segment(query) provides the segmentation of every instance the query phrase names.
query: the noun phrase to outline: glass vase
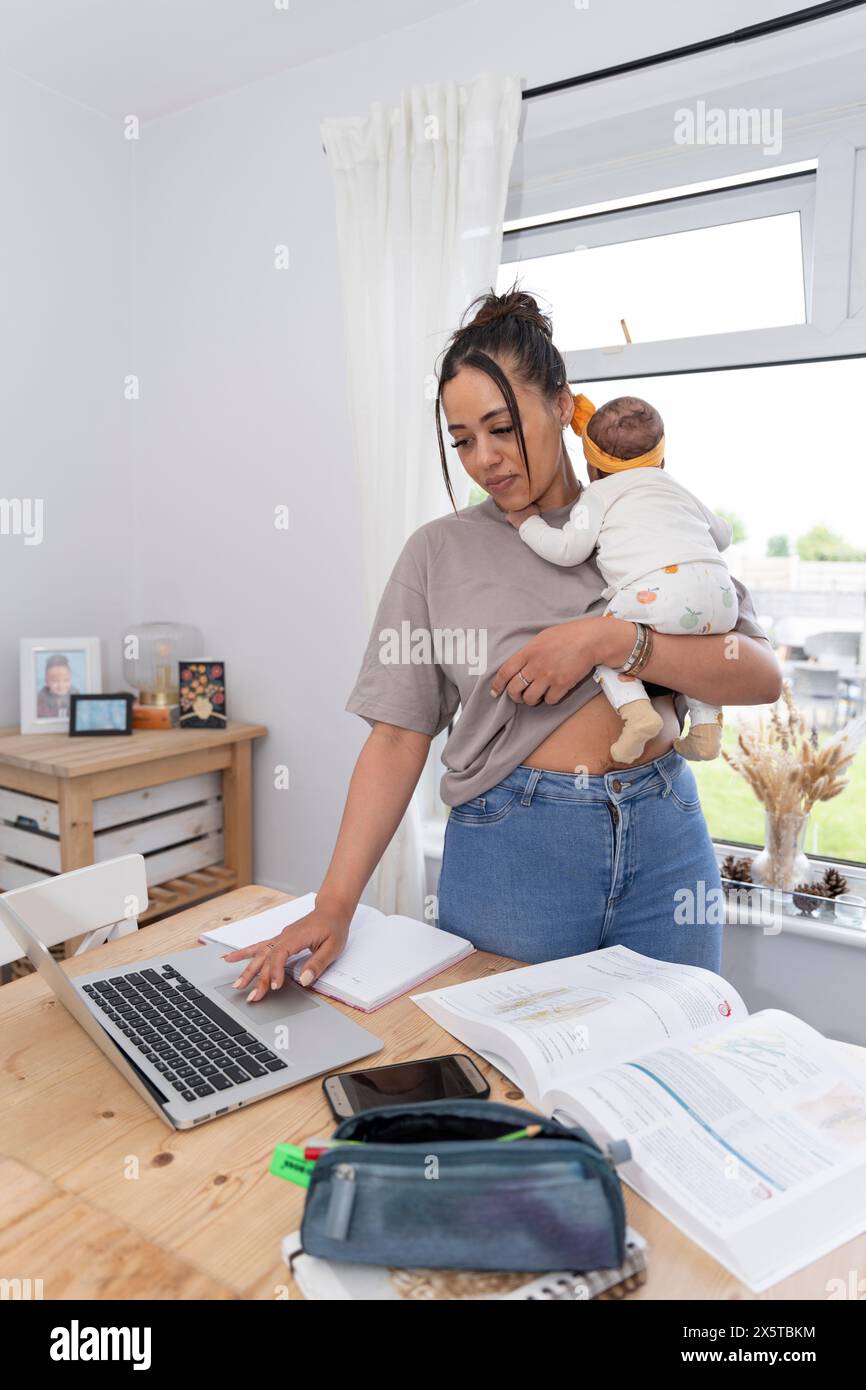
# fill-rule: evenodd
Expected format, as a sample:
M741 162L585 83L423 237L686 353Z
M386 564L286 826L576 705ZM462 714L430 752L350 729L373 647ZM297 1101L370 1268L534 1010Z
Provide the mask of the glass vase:
M808 814L794 813L781 814L765 811L765 826L764 849L754 857L752 864L752 876L755 882L779 890L788 892L800 884L811 882L813 876L811 866L803 848L806 830L809 818Z

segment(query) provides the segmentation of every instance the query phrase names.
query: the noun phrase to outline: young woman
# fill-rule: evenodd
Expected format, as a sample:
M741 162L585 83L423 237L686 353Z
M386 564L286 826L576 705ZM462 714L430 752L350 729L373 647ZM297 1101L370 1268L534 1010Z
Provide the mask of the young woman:
M550 525L564 524L581 489L562 438L576 408L562 358L552 341L551 326L529 294L484 295L475 317L455 332L442 362L437 403L437 431L445 483L453 503L440 420L440 406L462 467L489 495L483 503L429 522L408 538L379 605L358 681L346 706L373 726L353 772L335 849L313 912L272 940L225 957L250 961L235 984L253 1001L282 985L286 958L305 947L313 951L300 982L308 986L341 953L360 897L405 812L427 758L430 742L461 711L443 751L442 799L450 806L439 887L439 923L482 948L532 963L620 943L659 959L719 968L722 927L701 911L709 888L719 887L719 875L690 766L672 749L683 720L682 687L709 705L772 703L781 693L780 670L744 588L737 583L740 617L733 636L656 635L642 678L664 723L636 766L611 763L609 749L619 730L618 718L590 674L597 664L622 667L635 647L634 623L602 616L604 582L592 560L569 570L547 564L521 543L506 514L535 502Z

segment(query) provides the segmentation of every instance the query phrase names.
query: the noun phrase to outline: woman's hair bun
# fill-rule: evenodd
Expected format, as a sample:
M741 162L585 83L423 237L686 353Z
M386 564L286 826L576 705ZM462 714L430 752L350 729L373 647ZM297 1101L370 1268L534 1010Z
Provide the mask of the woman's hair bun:
M492 290L476 298L465 312L469 313L475 305L480 305L470 322L461 325L460 332L479 328L491 323L511 318L520 319L532 324L552 340L552 322L540 309L536 300L531 293L517 289L515 280L514 285L502 295L498 295Z

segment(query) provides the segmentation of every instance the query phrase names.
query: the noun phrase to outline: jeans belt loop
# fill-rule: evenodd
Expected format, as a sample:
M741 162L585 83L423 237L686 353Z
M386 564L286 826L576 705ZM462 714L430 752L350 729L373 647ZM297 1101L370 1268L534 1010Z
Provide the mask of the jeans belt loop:
M521 804L527 806L531 804L532 797L538 782L542 774L542 770L535 768L532 771L521 797Z

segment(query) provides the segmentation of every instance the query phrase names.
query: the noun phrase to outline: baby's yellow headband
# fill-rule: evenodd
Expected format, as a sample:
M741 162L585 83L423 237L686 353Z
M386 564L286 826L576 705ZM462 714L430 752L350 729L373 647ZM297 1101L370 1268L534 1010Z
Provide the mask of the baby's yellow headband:
M658 467L664 458L665 450L665 439L664 434L650 451L631 459L620 459L601 450L586 432L587 424L595 413L596 407L584 394L578 394L575 399L571 425L575 432L581 437L584 455L588 463L605 473L617 472L642 467Z

